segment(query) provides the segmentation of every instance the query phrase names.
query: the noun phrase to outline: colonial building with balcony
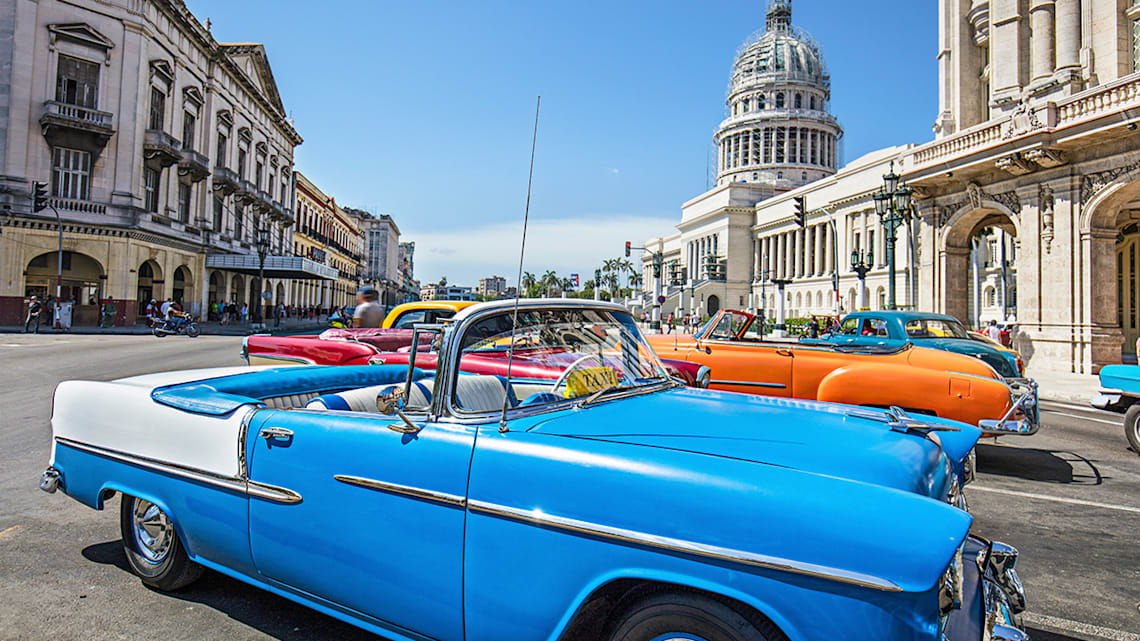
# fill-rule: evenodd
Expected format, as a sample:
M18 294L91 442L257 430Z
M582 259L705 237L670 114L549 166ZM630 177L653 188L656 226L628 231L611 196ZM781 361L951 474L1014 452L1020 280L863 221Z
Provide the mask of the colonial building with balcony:
M380 294L379 303L390 307L403 302L402 285L399 270L399 245L400 231L392 217L386 214L372 214L366 211L346 208L345 211L355 218L362 231L364 247L363 254L363 283L375 287Z
M200 315L208 304L222 301L255 302L258 228L268 229L266 254L289 254L293 216L293 149L303 141L287 117L262 45L218 43L180 0L108 0L96 4L48 0L15 0L11 9L0 13L0 57L18 61L0 81L0 92L9 99L0 116L0 237L0 325L19 321L28 295L54 295L59 225L63 226L62 298L77 301L75 323L94 322L97 301L110 297L117 303L119 324L133 324L148 299L173 298ZM267 269L269 303L285 302L281 278L324 278L317 266L296 261ZM33 213L31 194L36 181L48 182L51 207Z
M333 270L335 277L327 281L296 282L294 299L298 305L326 308L355 305L355 292L362 283L364 266L364 235L357 219L337 204L334 198L326 194L304 175L296 172L296 187L297 216L292 238L294 255L312 260Z

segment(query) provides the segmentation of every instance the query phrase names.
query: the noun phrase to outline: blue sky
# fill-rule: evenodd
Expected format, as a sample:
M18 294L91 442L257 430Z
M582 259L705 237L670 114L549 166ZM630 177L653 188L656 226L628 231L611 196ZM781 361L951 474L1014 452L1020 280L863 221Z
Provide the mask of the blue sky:
M619 255L625 240L639 241L669 232L680 216L680 204L705 190L712 133L724 115L725 92L736 47L764 23L765 2L676 1L404 2L340 0L317 3L289 0L187 0L199 20L211 19L215 39L264 43L285 105L305 141L296 151L296 166L341 204L394 215L404 239L417 241L416 277L427 283L446 275L451 283L472 284L493 272L515 279L535 96L543 95L525 270L591 273L603 258ZM937 110L937 3L911 0L795 0L793 21L821 42L832 77L832 109L847 131L843 144L846 161L887 145L928 141Z

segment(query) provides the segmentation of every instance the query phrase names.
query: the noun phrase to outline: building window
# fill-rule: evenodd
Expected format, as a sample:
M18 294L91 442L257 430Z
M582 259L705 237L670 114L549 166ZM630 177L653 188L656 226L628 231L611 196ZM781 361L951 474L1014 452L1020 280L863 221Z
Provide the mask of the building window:
M228 144L228 138L225 132L218 132L217 138L216 163L216 167L226 167L226 159Z
M53 181L52 192L55 197L80 200L87 200L89 196L90 168L90 156L88 152L60 147L56 147L53 151Z
M775 105L777 109L783 108L785 105L785 95L782 91L776 94L776 105Z
M222 231L224 214L224 204L221 198L215 197L214 199L213 214L213 225L212 227L214 231Z
M1133 72L1140 71L1140 19L1132 21L1132 68Z
M184 223L188 223L190 219L191 199L191 188L190 184L180 181L178 184L178 208L179 220Z
M794 106L797 110L802 108L802 95L797 93L794 98Z
M144 170L144 204L147 211L152 212L158 212L159 190L159 171L147 166Z
M243 239L244 216L244 209L240 206L234 206L234 239L240 241Z
M760 95L758 98L758 109L762 110L766 108L766 100L764 95Z
M815 110L817 109L817 105L816 98L815 96L811 96L810 99L810 108L811 110Z
M985 289L984 296L984 306L991 308L996 307L997 303L996 298L996 291L994 287L989 287Z
M188 150L194 150L195 146L196 119L195 115L189 112L184 112L183 128L182 133L183 137L182 142L183 149Z
M237 171L239 178L244 179L246 178L246 169L248 150L243 147L239 147L238 156L238 164Z
M805 181L808 179L808 175L806 171L803 171L801 175L801 180Z
M97 107L97 100L99 69L99 64L64 55L60 55L58 60L56 101L63 103L92 109Z
M255 187L260 190L262 186L263 162L260 157L255 164L255 174L254 179Z
M164 126L165 102L165 93L156 87L151 87L148 128L154 130L162 130Z

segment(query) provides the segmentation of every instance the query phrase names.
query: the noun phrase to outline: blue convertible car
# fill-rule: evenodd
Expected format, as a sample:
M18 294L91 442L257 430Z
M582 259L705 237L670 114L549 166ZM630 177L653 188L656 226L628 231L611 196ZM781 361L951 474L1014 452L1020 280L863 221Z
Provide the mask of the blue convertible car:
M1025 605L1012 547L970 536L972 516L954 504L969 478L977 428L903 413L685 388L667 375L627 311L614 305L583 301L523 301L475 305L444 325L421 325L415 330L433 335L405 366L236 368L155 374L106 382L62 382L54 396L52 460L40 483L97 509L118 493L123 544L131 567L147 585L168 591L187 586L209 567L395 640L522 641L565 639L736 641L1023 639L1016 622ZM510 363L524 352L528 363L544 362L554 376L523 379L509 376ZM466 358L506 358L506 377L469 374Z

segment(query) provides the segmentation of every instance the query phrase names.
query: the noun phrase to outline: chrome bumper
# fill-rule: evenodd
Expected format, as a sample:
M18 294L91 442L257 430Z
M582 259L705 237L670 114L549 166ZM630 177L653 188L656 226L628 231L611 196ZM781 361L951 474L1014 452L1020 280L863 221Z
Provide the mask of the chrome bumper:
M1027 641L1030 637L1024 632L1020 615L1026 608L1026 598L1023 586L1016 568L1018 553L1015 547L995 541L978 553L977 562L982 572L983 601L986 615L984 639L1011 641Z
M1037 383L1031 379L1015 378L1010 378L1005 380L1010 389L1013 400L1013 404L1003 417L997 420L983 419L977 424L988 434L1007 435L1033 435L1040 429L1040 419L1038 389ZM1024 417L1017 419L1012 418L1020 411Z
M48 493L55 493L62 485L62 477L60 471L53 467L48 467L42 474L39 483L40 489Z

